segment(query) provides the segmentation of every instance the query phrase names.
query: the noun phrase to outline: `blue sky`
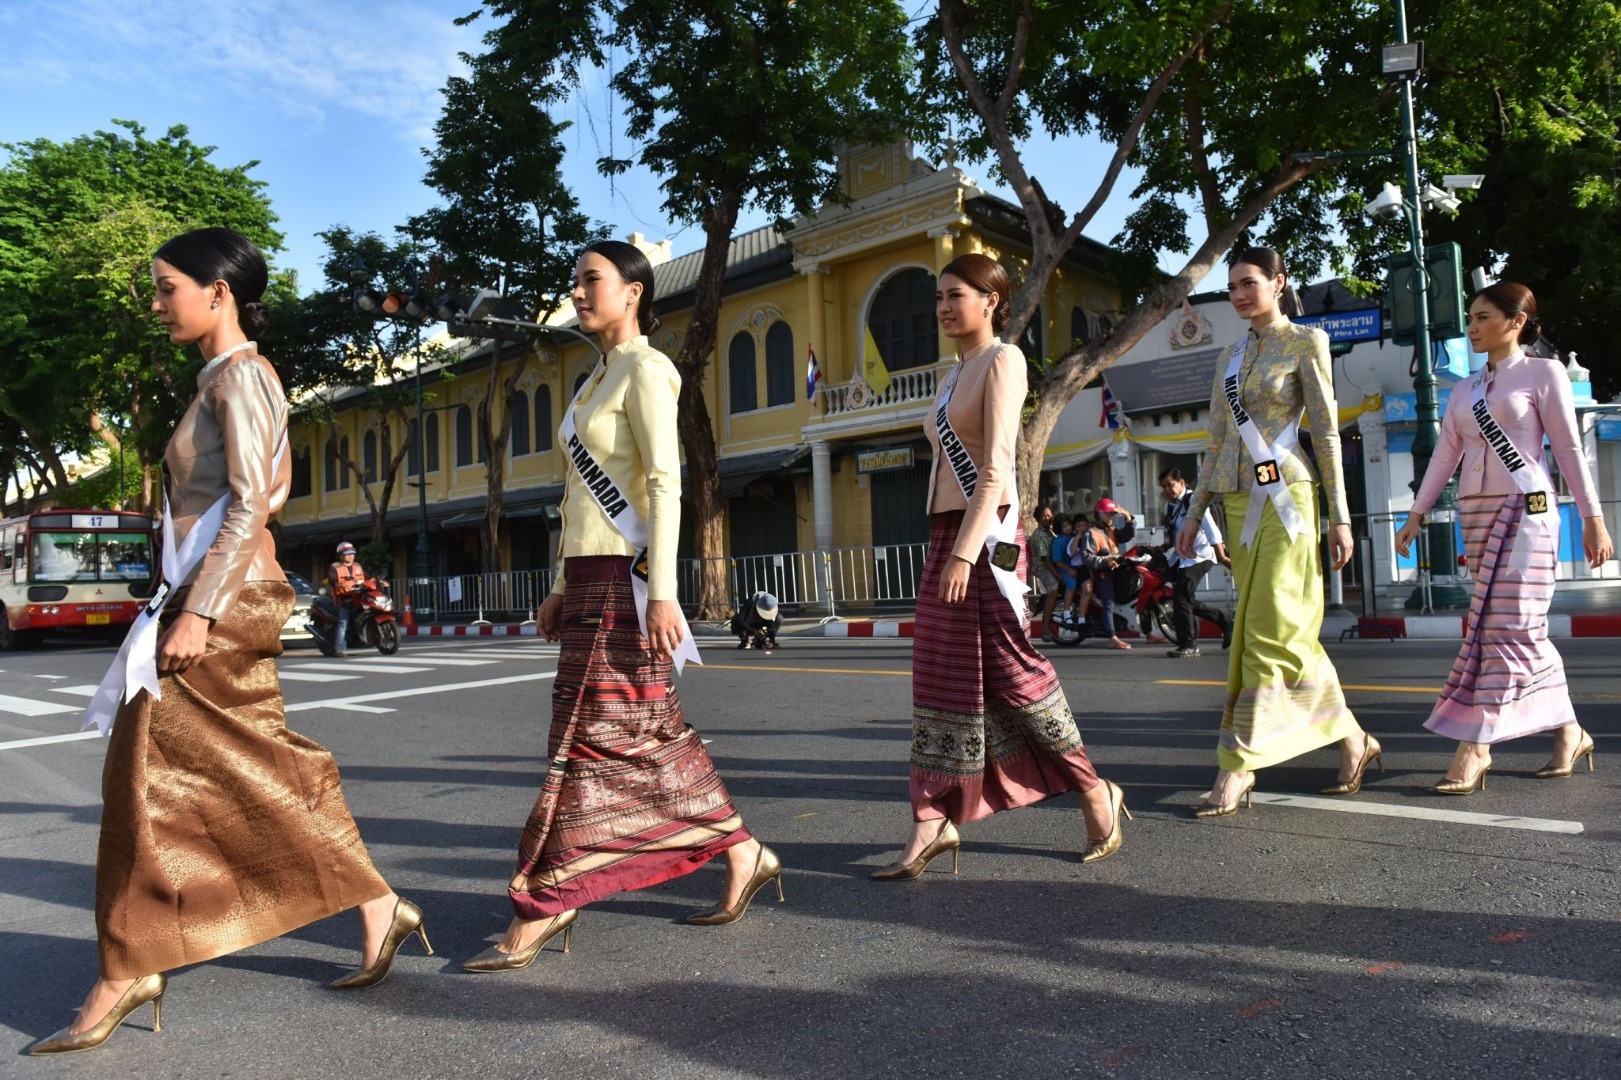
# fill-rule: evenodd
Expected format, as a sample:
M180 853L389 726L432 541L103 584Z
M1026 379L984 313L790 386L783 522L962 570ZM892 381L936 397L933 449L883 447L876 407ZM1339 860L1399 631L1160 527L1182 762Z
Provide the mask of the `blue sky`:
M232 166L254 160L287 241L275 264L296 269L305 292L318 283L322 245L314 234L335 224L390 235L395 225L433 204L436 195L422 184L424 146L431 143L445 79L463 68L458 53L479 51L479 25L457 28L452 20L476 8L476 0L237 0L229 5L161 4L146 0L72 0L24 6L19 0L0 0L0 26L10 59L0 70L0 143L45 138L60 142L111 126L112 119L136 119L153 135L182 123L199 144L215 146L214 162ZM672 224L663 216L657 177L642 169L610 182L596 173L593 162L610 149L629 157L622 119L615 115L598 75L590 74L575 99L559 107L559 119L571 121L565 172L585 211L621 236L637 230L654 239L672 235L678 255L701 247L701 231ZM1059 201L1073 209L1085 201L1107 158L1097 145L1071 140L1030 149L1027 164ZM1107 243L1126 214L1130 177L1124 177L1088 234ZM742 229L766 223L756 214L740 223ZM964 166L985 183L987 168Z

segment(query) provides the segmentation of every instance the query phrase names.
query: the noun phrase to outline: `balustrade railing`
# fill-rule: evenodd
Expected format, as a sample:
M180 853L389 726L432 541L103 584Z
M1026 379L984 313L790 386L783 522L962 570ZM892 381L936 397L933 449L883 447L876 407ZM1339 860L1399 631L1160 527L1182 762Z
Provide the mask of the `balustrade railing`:
M829 386L824 383L821 390L824 418L891 406L932 401L936 393L939 378L952 365L948 362L921 368L909 369L891 373L891 383L882 394L875 394L863 384L851 383Z

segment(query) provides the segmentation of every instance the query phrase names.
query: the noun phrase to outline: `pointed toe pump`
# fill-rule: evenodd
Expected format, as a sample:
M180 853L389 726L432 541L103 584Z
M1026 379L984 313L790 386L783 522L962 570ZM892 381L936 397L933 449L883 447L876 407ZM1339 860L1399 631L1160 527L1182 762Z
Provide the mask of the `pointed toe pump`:
M1568 762L1558 766L1552 762L1534 774L1536 779L1566 778L1573 775L1577 761L1585 757L1589 773L1594 770L1593 756L1595 749L1595 744L1591 734L1582 729L1577 749Z
M72 1033L70 1026L30 1046L28 1053L35 1056L58 1055L92 1050L104 1044L130 1015L141 1006L151 1001L153 1007L153 1032L161 1032L161 1004L167 982L165 974L159 973L138 978L114 1006L93 1026L79 1033Z
M422 911L415 904L403 898L397 898L392 923L372 964L330 984L329 988L338 989L365 988L382 982L388 974L397 953L404 941L414 934L419 938L427 955L434 955L425 931Z
M1231 815L1237 812L1241 805L1245 808L1251 808L1251 794L1256 786L1257 778L1256 773L1251 773L1247 783L1241 787L1231 800L1225 803L1204 802L1195 808L1194 815L1198 818L1211 818Z
M1082 863L1099 861L1115 853L1121 847L1123 835L1122 817L1127 821L1131 820L1131 815L1124 803L1123 790L1112 781L1103 781L1107 786L1113 811L1111 831L1106 838L1099 840L1089 839L1082 854Z
M720 905L701 913L690 916L684 921L694 925L721 925L737 921L745 914L755 894L769 882L775 882L780 904L785 900L781 880L782 864L773 850L762 844L754 871L735 904L730 907Z
M1373 764L1377 762L1382 773L1384 769L1382 758L1382 745L1370 734L1366 736L1365 748L1352 777L1321 789L1323 795L1344 795L1353 794L1359 791L1366 771Z
M573 928L578 918L578 909L573 909L554 917L550 925L528 946L516 952L506 954L495 945L460 965L464 970L476 973L486 973L520 969L530 965L549 941L560 933L563 935L562 948L563 953L570 953Z
M1471 794L1477 790L1485 792L1487 776L1492 766L1491 758L1487 757L1474 775L1462 780L1450 780L1444 778L1431 789L1437 794L1463 796Z
M874 880L906 880L918 878L934 858L949 850L952 855L952 874L958 874L958 860L961 844L960 836L952 823L947 819L939 834L917 857L910 862L893 864L872 872L869 877Z

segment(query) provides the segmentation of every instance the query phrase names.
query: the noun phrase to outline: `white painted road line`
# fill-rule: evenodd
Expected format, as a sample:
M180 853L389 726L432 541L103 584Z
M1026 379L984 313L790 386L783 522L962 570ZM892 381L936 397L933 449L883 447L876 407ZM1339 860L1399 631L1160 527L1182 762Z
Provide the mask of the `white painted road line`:
M81 706L36 701L7 695L0 695L0 712L8 712L25 716L38 716L82 712Z
M1461 824L1567 834L1581 834L1584 830L1583 823L1576 821L1446 810L1427 807L1255 792L1252 796L1254 802L1303 808Z
M0 743L0 750L17 749L34 746L100 738L100 732L95 730L50 736L31 738Z
M412 661L430 661L436 666L478 666L499 663L500 659L476 659L438 654L414 653L408 658Z
M384 714L398 711L392 708L351 703L330 704L328 707L344 711L372 714Z
M321 683L352 680L362 677L357 674L334 674L289 670L281 670L277 673L282 681L300 681Z
M81 684L83 685L49 688L51 692L92 698L100 687L94 684Z
M555 678L557 673L552 671L468 682L411 688L333 699L289 704L284 708L287 713L306 711L321 708L341 708L348 705L359 704L432 694L551 679Z
M66 676L51 674L38 674L34 677L47 680L63 680L67 678Z
M504 659L524 659L557 654L557 646L550 649L538 648L525 649L468 647L459 651L457 655L471 654L480 657L494 657ZM447 654L420 652L412 649L402 651L411 658L420 657L439 657Z
M432 671L433 667L388 664L384 663L336 661L332 662L306 662L298 664L293 670L298 670L392 674L405 674Z

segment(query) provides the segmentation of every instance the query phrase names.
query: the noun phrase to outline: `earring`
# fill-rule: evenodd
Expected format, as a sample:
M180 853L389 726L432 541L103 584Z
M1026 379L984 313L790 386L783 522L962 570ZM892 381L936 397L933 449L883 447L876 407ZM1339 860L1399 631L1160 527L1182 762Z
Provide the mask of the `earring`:
M217 300L215 301L211 302L211 309L216 309L220 306Z

